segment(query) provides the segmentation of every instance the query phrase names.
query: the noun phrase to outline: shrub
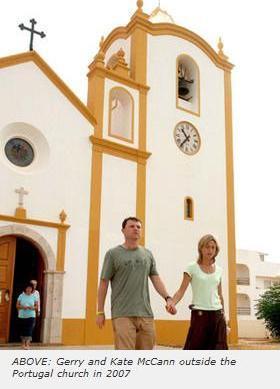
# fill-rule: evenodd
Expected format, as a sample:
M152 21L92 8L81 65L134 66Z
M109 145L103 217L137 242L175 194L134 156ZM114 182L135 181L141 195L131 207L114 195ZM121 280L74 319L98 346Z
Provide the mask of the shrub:
M265 325L268 330L272 336L272 337L280 339L280 285L274 285L269 288L264 294L260 296L256 305L257 310L256 315L257 319L262 319L265 321Z

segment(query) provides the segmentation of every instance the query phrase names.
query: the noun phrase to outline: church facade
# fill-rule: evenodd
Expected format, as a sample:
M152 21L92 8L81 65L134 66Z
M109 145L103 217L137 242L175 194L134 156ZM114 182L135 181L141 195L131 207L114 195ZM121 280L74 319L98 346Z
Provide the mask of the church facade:
M37 340L47 343L82 344L112 344L112 330L109 322L101 332L95 325L98 280L105 251L122 242L121 223L126 216L135 215L142 220L144 229L142 243L154 253L160 274L171 294L178 288L187 263L197 258L197 243L201 236L210 233L216 236L221 248L218 260L224 271L223 284L226 312L231 329L230 342L237 342L234 204L231 87L231 65L224 54L221 41L217 53L197 34L175 24L170 16L158 7L150 16L143 12L143 2L138 0L137 9L127 26L114 29L105 39L101 39L100 48L89 68L87 105L83 104L35 51L0 59L0 99L1 103L0 130L1 147L0 160L1 189L0 194L0 255L1 277L0 316L1 320L0 343L13 342L16 338L16 321L15 302L24 282L36 277L42 297L42 314L39 320ZM151 290L151 299L156 321L158 344L179 345L183 343L189 323L190 315L187 308L191 298L190 291L174 317L167 314L162 299ZM106 317L110 317L110 301L106 306Z

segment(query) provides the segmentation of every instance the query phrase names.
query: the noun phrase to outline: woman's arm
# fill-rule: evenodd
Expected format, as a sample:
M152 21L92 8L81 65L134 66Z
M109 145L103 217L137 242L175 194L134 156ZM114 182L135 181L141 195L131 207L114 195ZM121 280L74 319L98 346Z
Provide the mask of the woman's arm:
M174 295L173 298L172 298L175 305L181 300L185 293L188 287L191 280L191 277L186 273L184 273L183 279L181 284L179 288Z
M18 300L17 299L16 308L17 310L24 309L21 305L20 301Z
M218 286L218 293L222 306L223 311L224 309L224 301L222 293L222 288L221 281Z

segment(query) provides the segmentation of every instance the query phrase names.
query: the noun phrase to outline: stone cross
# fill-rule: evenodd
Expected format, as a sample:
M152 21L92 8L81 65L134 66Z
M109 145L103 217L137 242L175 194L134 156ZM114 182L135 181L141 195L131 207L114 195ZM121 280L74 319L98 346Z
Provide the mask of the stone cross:
M43 31L39 32L34 29L35 24L37 23L35 19L31 19L30 21L31 25L31 28L26 27L22 22L18 27L22 30L26 30L30 32L31 33L30 40L29 50L32 51L33 51L33 42L34 34L37 34L41 36L41 38L47 37L46 36L46 35Z
M20 188L15 190L15 191L19 196L19 207L23 208L23 196L28 194L30 192L25 191L23 187Z

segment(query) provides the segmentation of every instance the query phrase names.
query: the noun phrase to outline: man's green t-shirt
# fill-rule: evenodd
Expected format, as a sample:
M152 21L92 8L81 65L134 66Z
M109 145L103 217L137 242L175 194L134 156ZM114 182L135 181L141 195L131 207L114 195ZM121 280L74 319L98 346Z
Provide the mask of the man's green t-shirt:
M120 245L106 252L100 279L110 280L112 292L111 297L111 306L112 318L123 317L153 317L153 313L151 307L150 302L148 282L149 276L158 275L154 258L151 252L145 248L140 246L135 249L128 249Z

